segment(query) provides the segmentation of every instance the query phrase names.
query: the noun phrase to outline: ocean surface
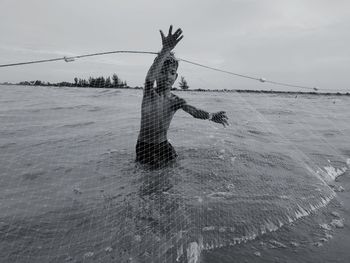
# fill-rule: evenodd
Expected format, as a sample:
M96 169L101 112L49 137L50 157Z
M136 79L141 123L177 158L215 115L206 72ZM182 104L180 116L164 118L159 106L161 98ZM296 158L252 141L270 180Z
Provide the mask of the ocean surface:
M231 126L226 127L209 121L196 119L182 110L176 112L167 136L179 155L177 162L165 168L150 170L135 164L135 147L140 125L142 90L93 89L46 87L0 86L0 262L280 262L297 262L296 252L326 245L337 228L341 228L344 220L339 213L341 205L335 198L342 187L336 181L336 177L349 173L350 159L350 96L334 96L189 92L174 91L191 105L210 112L226 111ZM319 262L311 252L304 262Z

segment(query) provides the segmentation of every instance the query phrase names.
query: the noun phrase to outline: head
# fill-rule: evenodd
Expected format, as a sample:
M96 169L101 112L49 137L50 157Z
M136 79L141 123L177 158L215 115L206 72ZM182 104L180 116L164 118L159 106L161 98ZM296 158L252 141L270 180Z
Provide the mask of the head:
M172 86L175 82L178 76L177 71L179 63L178 62L173 53L170 53L170 54L166 59L163 64L162 68L158 76L157 77L157 86L160 91L162 90L171 89Z

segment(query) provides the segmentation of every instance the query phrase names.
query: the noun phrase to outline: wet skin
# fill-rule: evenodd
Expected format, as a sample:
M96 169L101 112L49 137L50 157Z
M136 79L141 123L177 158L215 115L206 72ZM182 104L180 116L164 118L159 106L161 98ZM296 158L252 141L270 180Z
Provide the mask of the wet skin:
M167 140L167 133L172 119L176 111L181 108L182 109L196 118L208 120L211 116L211 120L224 126L228 124L227 119L228 119L224 111L213 113L212 115L205 111L197 108L186 103L184 99L178 97L170 92L172 85L174 84L177 77L177 63L171 54L171 51L183 37L181 28L177 30L173 35L172 30L172 26L170 26L168 35L166 37L161 30L160 32L163 46L161 51L156 58L148 72L146 78L143 98L142 102L141 119L141 126L138 140L142 142L158 144ZM157 84L155 88L154 86L155 80Z
M170 92L171 87L177 78L176 67L172 67L161 71L157 79L157 86L159 84L156 89L150 88L148 92L145 92L142 100L141 121L141 127L139 137L140 141L151 143L160 143L167 140L167 133L172 119L176 111L184 104L184 100L175 95ZM146 86L152 84L146 82Z

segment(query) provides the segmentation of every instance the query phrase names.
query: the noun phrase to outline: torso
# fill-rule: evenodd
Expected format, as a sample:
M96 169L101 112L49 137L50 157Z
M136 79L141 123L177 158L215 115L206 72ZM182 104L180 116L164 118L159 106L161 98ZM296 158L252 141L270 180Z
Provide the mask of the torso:
M167 132L169 128L172 119L177 109L178 97L170 93L170 96L158 95L155 91L151 91L153 92L147 96L143 96L141 115L141 127L138 139L140 141L150 143L155 143L157 144L162 142L167 141Z

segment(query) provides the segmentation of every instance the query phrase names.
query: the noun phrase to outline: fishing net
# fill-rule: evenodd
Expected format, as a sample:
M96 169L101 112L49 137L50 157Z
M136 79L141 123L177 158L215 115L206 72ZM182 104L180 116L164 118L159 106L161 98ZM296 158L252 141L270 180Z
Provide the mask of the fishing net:
M201 251L247 242L310 214L327 205L336 194L327 184L347 169L343 160L347 154L341 142L346 140L344 131L349 128L347 122L346 101L336 106L325 99L316 102L308 96L294 100L294 95L283 96L248 94L233 92L200 92L175 90L171 91L189 104L210 112L225 110L231 125L225 128L211 121L196 119L179 109L169 129L168 138L170 144L159 144L142 149L156 160L166 160L176 152L177 160L166 164L144 165L135 162L142 101L153 98L143 96L143 89L124 89L123 82L111 81L111 86L105 82L99 88L83 89L68 87L3 87L1 101L1 127L0 190L1 204L0 233L0 255L4 262L199 262ZM166 108L157 108L148 122L148 133L156 139L166 117L173 113ZM329 112L339 117L336 122L331 117ZM319 115L309 113L317 107ZM338 135L326 139L326 133ZM109 90L114 83L121 85Z

